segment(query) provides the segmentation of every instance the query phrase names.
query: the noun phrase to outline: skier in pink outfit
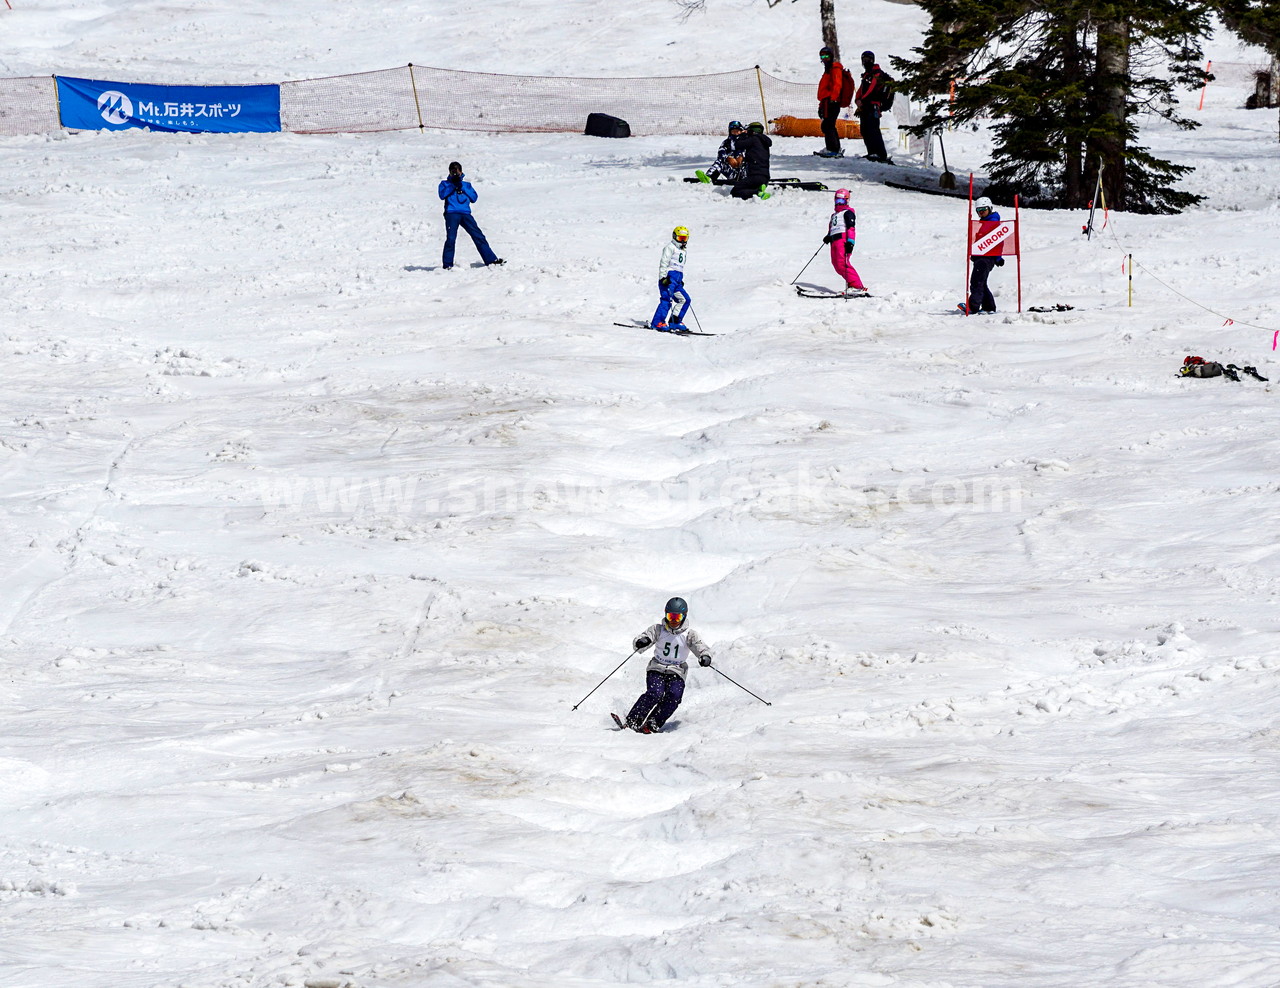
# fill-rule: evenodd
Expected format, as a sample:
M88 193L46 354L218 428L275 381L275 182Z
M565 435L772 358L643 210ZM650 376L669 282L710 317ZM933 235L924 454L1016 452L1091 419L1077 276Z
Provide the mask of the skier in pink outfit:
M831 263L836 273L844 279L846 291L853 289L860 291L866 291L864 284L849 259L856 241L856 213L849 204L850 191L846 189L839 189L834 194L835 209L829 221L829 231L823 242L830 245Z

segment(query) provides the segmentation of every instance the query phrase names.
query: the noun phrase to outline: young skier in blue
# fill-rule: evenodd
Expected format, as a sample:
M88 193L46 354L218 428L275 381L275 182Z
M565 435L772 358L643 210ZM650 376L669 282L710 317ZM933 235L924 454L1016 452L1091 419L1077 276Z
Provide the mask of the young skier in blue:
M688 331L683 320L691 304L691 300L684 286L683 275L689 232L686 227L678 226L673 230L671 242L664 247L659 268L659 289L661 299L651 322L651 328L663 331ZM677 302L681 304L678 314L670 324L666 321L672 305Z
M658 733L676 710L683 698L689 655L697 655L700 666L709 667L712 663L711 653L697 633L686 624L688 608L685 600L676 596L667 602L663 621L652 626L640 634L632 643L636 651L653 646L653 654L646 671L646 692L639 697L627 715L625 725L641 733Z

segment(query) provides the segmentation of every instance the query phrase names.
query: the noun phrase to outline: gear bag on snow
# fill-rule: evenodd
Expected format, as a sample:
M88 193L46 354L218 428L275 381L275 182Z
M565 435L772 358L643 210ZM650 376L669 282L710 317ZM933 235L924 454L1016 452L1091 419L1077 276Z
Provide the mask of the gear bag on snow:
M609 138L629 138L631 134L629 124L624 120L607 114L594 112L589 114L584 132L585 136L593 136Z
M1186 356L1182 366L1179 370L1180 376L1191 376L1201 378L1224 376L1233 381L1240 381L1240 373L1242 372L1260 381L1268 381L1252 366L1240 367L1232 363L1224 364L1212 361L1205 361L1201 356Z

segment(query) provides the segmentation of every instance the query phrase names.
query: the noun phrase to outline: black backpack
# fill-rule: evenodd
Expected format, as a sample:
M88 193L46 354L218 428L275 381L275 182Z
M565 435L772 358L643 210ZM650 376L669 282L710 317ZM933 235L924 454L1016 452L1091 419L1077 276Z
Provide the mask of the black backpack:
M878 102L882 112L887 111L892 107L896 93L894 86L894 80L882 71L880 79L880 92L878 96Z

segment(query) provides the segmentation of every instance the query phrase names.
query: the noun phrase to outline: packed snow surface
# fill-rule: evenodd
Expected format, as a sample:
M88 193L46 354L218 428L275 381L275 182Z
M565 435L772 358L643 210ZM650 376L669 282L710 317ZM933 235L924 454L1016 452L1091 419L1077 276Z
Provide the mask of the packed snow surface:
M836 287L822 241L830 196L790 190L747 204L679 179L711 160L717 137L596 140L578 135L167 136L128 132L3 138L0 278L0 545L0 982L8 988L408 988L663 985L699 988L1270 986L1280 983L1280 734L1275 275L1280 258L1275 114L1237 109L1245 93L1215 89L1195 133L1149 125L1151 148L1194 165L1204 206L1175 218L1117 214L1090 240L1079 212L1023 212L1022 302L1014 262L994 273L1000 314L963 318L965 204L884 186L902 176L936 187L938 172L813 158L816 140L777 139L773 171L851 188L859 222L854 262L874 297L844 302L800 299L789 282ZM15 0L5 11L4 74L76 73L159 82L249 82L419 63L570 75L711 71L751 64L816 82L816 6L717 0L685 19L673 2L579 2L229 5ZM684 595L716 666L691 670L685 702L661 736L610 730L641 690L644 657L624 659L670 595ZM659 252L676 223L692 229L687 281L704 337L678 338L613 325L653 313ZM441 271L438 183L455 157L478 189L477 218L506 266L482 268L464 234L457 268ZM847 47L908 51L924 25L916 8L872 3L842 12ZM1185 354L1254 366L1272 381L1178 378ZM964 178L984 161L985 133L950 134L949 163Z

